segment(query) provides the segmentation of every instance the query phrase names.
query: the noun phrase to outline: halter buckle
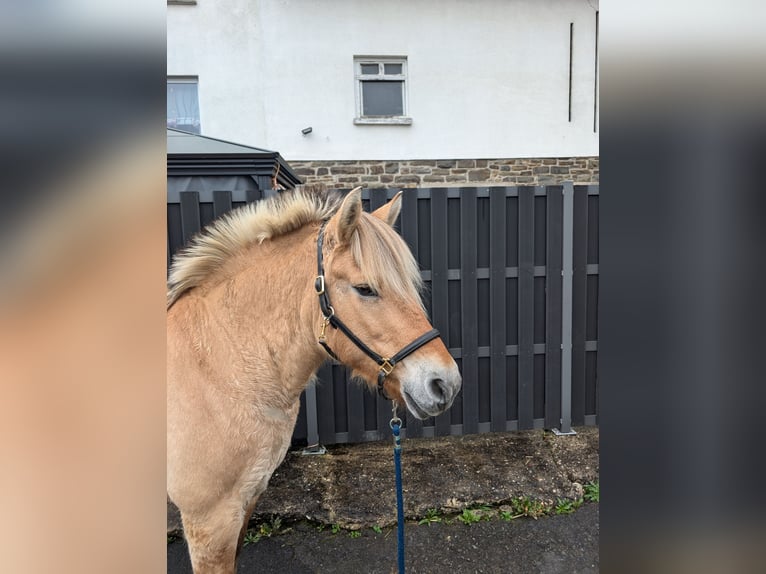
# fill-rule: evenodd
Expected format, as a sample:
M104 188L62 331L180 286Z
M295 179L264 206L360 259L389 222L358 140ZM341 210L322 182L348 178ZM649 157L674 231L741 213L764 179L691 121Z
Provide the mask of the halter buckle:
M325 337L327 325L329 324L329 318L325 317L322 321L320 332L318 339L319 343L327 341L326 340L326 335Z
M383 358L383 363L379 365L380 371L381 371L387 376L393 371L394 367L394 365L390 363L388 358Z
M325 280L324 275L318 275L315 279L315 283L314 285L316 294L319 296L323 295L325 292Z

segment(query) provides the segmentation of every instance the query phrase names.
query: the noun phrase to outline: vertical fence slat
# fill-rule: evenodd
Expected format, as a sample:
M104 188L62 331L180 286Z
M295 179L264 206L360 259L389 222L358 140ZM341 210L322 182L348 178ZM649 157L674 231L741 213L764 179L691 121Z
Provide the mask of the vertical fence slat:
M417 189L403 190L402 201L402 206L400 218L402 235L417 260L419 260L418 253L418 230L417 219L418 215L417 211L418 193ZM421 437L423 433L423 422L412 415L406 408L406 433L407 437Z
M306 398L305 393L302 393L299 400L300 405L299 408L299 412L293 434L292 439L294 441L299 441L306 440L307 436L307 429Z
M476 188L462 188L460 209L461 227L461 299L463 402L463 434L471 434L478 432L479 414L478 338L477 281L476 277L477 257L477 211Z
M563 187L562 230L562 325L561 329L562 347L561 376L561 422L560 431L567 434L571 433L571 394L572 372L572 278L573 260L572 260L574 204L572 183L566 182Z
M545 429L558 428L561 423L561 360L562 282L563 186L548 186L547 191L547 226L546 249L546 332L545 381Z
M534 416L534 300L534 187L519 187L519 218L518 227L519 231L518 314L518 426L519 430L532 428Z
M186 191L180 193L180 207L183 244L187 244L189 241L201 228L200 207L199 193L194 191Z
M317 390L315 384L311 384L304 390L303 397L305 399L306 417L306 433L308 446L315 445L320 443L319 435L318 422Z
M218 190L213 192L213 201L214 217L216 219L232 209L232 191L224 191Z
M439 330L444 338L449 331L448 268L447 235L447 196L448 190L444 188L434 188L432 192L431 209L432 283L432 290L431 288L433 324ZM435 418L435 435L440 436L450 435L451 420L450 413L447 412Z
M506 254L505 250L506 242L506 209L505 188L494 189L490 188L490 252L489 256L490 272L490 383L491 387L490 400L491 431L496 432L506 431L506 402L507 378L505 337L506 327L506 285L505 268Z
M320 367L317 373L318 381L316 385L316 396L317 418L319 433L319 441L323 444L331 444L335 442L335 411L333 387L334 383L332 369L331 363L327 362Z
M588 236L587 227L587 186L574 186L574 226L573 249L573 274L572 295L573 299L572 322L572 425L583 425L585 412L586 356L585 346L586 336L587 276L587 240Z
M364 394L368 390L356 381L349 380L347 368L339 369L343 374L345 381L347 397L348 429L348 441L352 443L363 441L364 429Z

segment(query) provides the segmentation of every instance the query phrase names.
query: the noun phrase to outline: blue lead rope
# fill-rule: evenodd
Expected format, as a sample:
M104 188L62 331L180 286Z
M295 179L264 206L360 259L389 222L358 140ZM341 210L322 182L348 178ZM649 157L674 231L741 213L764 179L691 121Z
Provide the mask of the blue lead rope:
M396 416L395 412L396 406L394 406L394 416L390 423L391 428L393 432L394 444L394 457L397 506L397 529L398 551L398 568L399 574L405 574L404 545L404 521L403 498L401 468L401 439L400 434L401 420Z

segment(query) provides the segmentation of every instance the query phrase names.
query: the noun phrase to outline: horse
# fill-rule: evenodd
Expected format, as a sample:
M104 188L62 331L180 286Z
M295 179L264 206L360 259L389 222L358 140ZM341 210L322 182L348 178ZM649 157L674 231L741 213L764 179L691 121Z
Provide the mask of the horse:
M463 382L457 366L428 320L421 298L422 282L417 264L405 242L393 228L401 208L401 193L372 213L363 212L360 187L345 195L316 186L304 186L236 209L211 224L175 257L169 273L167 299L167 495L179 507L194 574L233 574L250 517L273 472L286 456L298 414L300 394L314 378L317 370L330 356L349 367L352 375L408 409L418 420L438 415L450 407Z

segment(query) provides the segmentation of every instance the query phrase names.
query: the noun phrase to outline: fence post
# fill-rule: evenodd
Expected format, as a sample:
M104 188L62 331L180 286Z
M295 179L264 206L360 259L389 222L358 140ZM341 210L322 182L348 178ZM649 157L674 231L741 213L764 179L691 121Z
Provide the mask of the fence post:
M572 182L565 182L563 188L562 284L562 329L561 338L562 344L561 381L561 423L559 429L552 429L556 435L572 435L577 433L571 429L572 414L572 332L573 292L574 198L574 191Z
M318 412L317 405L316 382L311 382L305 390L306 402L307 430L307 446L303 451L303 455L316 454L325 454L326 449L319 444Z

